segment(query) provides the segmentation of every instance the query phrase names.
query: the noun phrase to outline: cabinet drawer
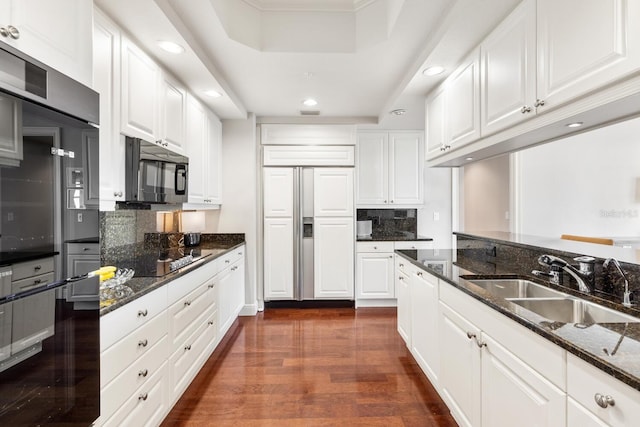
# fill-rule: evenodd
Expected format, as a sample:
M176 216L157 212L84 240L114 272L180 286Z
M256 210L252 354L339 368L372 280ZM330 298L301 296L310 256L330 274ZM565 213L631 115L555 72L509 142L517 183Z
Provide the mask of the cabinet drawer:
M358 253L365 252L371 253L378 252L394 252L394 246L393 242L357 242L356 249Z
M627 426L636 425L640 416L640 392L630 387L573 355L569 354L567 358L567 387L568 395L589 411L607 424L617 426ZM613 398L615 404L606 408L600 407L595 400L597 394Z
M398 241L394 243L394 250L418 250L431 249L433 244L431 241Z
M401 256L397 255L395 257L395 265L396 273L401 272L407 275L409 274L411 267L411 263L407 260Z
M215 290L215 284L214 279L210 279L209 281L172 305L169 309L170 320L169 327L170 344L172 352L183 345L189 334L193 332L193 324L208 308L215 304L215 300L214 296Z
M169 354L166 342L164 347L158 347L157 345L167 334L167 312L166 310L144 325L134 331L101 353L101 387L105 386L114 378L140 358L149 353L152 349L156 357L165 359Z
M163 286L148 294L133 301L100 318L100 341L101 351L103 351L134 330L148 322L156 316L166 310L167 304L167 287Z
M81 255L100 255L99 244L95 243L67 243L66 246L68 254Z
M106 418L110 417L130 396L131 390L136 390L147 384L156 372L158 372L165 361L168 354L166 350L168 345L167 336L165 335L152 347L148 351L133 362L119 375L104 387L101 391L101 415Z
M201 322L193 334L189 336L185 343L173 353L169 360L171 372L171 391L174 396L181 395L200 369L199 359L208 347L209 343L207 339L210 335L206 333L208 329L212 328L217 325L208 317L203 317Z
M168 403L170 400L168 393L168 377L166 373L167 367L166 362L146 383L132 394L119 409L114 416L107 420L103 425L109 427L135 427L158 426L162 421L168 410Z
M245 245L235 249L226 254L219 259L221 268L220 267L220 271L230 266L243 256L245 251Z
M17 281L26 278L47 273L54 271L54 258L45 258L42 259L26 262L13 265L12 281Z
M12 281L12 292L15 293L27 290L34 287L40 286L53 281L54 279L54 272L43 274L26 278L20 280L16 280Z

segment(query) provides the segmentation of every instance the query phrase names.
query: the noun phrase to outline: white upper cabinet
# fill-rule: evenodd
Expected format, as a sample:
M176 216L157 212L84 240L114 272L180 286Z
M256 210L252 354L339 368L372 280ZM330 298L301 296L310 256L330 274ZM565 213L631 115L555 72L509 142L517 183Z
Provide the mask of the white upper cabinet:
M416 131L397 131L393 132L362 132L358 133L356 170L357 178L356 200L358 205L414 205L421 204L423 200L423 164L424 152L423 133Z
M221 163L222 123L212 112L207 111L207 150L205 158L205 168L207 172L207 178L205 188L205 201L211 204L218 205L222 205L222 161Z
M270 217L293 218L293 183L294 181L292 168L273 168L263 168L263 191L264 217Z
M620 79L640 68L640 28L638 21L640 14L640 2L633 0L537 0L538 71L537 97L544 101L544 109L552 109L568 101Z
M121 110L121 132L128 136L139 138L149 141L155 141L159 140L158 121L159 85L158 81L160 70L153 60L129 40L123 37L122 41Z
M388 156L388 132L376 132L366 133L362 132L358 134L356 149L356 159L357 205L375 204L387 204L389 199L388 194L389 163Z
M188 153L189 161L189 170L188 174L189 178L188 197L189 203L204 203L206 179L205 158L203 155L206 149L206 114L203 106L192 96L188 96L186 108L186 137L189 141Z
M354 186L353 177L353 169L349 168L314 168L314 215L317 217L351 217L352 220L354 213L354 207L353 190ZM268 216L268 211L265 206L265 216Z
M535 115L536 109L536 39L535 0L524 0L517 9L494 30L481 45L481 131L483 137L513 125Z
M299 124L262 124L260 128L261 143L264 145L310 145L314 146L323 145L335 146L342 145L355 145L355 137L356 129L354 125L321 125Z
M161 86L160 115L160 122L162 131L159 138L166 147L179 154L186 154L185 141L186 99L186 92L177 81L167 74L162 72Z
M5 30L0 39L42 62L90 87L92 83L92 24L93 2L86 0L0 0L0 27Z
M479 50L475 49L445 82L447 95L447 101L445 105L446 117L446 131L447 141L445 145L451 149L460 147L479 138L480 134L480 72Z
M114 202L124 200L125 192L125 143L119 132L120 90L120 29L97 9L94 15L94 24L93 41L94 45L93 70L93 89L100 94L100 111L99 146L101 165L110 165L99 169L99 181L101 206L101 210L114 210Z
M427 158L436 157L446 151L446 144L447 140L446 131L445 105L446 97L445 86L440 86L425 100L425 124L426 152Z

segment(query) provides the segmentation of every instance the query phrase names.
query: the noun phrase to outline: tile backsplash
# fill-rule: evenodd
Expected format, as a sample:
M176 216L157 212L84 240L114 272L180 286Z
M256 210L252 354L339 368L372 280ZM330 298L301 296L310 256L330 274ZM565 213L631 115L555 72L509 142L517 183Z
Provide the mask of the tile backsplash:
M406 232L417 233L417 209L357 209L357 220L372 220L372 234L390 234L400 232Z

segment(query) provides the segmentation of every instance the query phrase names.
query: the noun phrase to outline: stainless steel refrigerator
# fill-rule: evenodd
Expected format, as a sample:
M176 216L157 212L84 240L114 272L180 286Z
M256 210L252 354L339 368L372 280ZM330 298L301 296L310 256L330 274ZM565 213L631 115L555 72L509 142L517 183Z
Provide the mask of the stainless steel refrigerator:
M354 231L353 168L305 167L265 167L263 176L264 238L264 301L353 300L354 272Z

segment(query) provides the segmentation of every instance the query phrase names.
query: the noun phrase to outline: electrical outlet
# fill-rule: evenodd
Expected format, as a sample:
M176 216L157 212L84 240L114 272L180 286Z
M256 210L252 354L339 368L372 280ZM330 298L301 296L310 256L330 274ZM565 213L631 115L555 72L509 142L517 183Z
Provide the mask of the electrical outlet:
M81 223L82 221L83 223L83 215L82 213L78 213L77 216L77 222Z

